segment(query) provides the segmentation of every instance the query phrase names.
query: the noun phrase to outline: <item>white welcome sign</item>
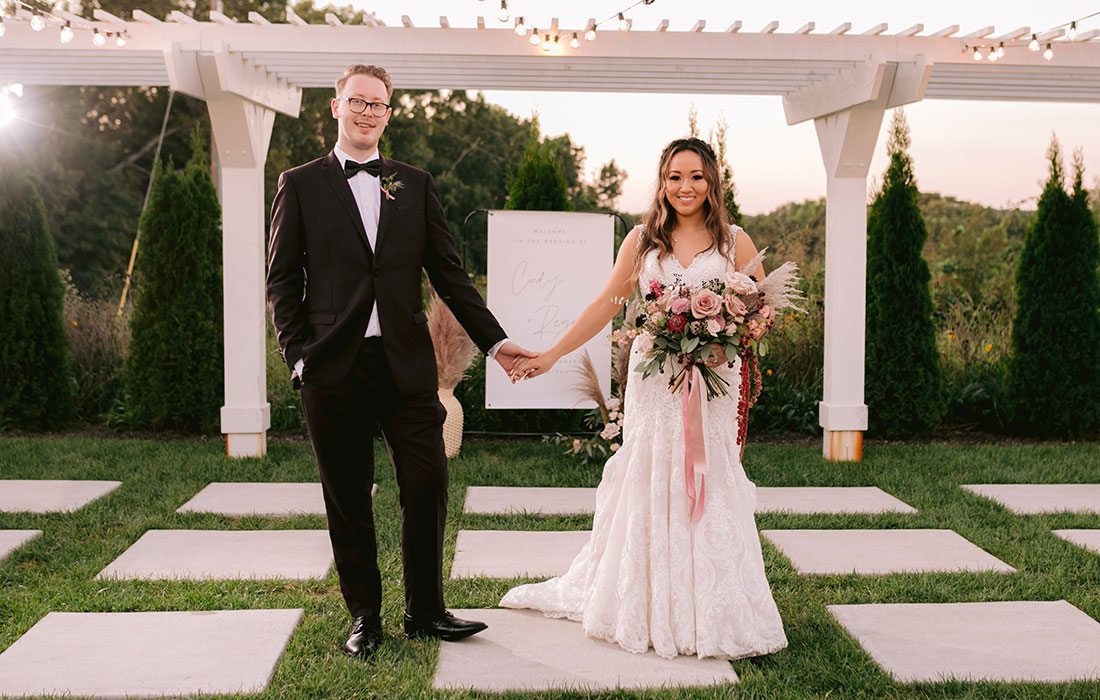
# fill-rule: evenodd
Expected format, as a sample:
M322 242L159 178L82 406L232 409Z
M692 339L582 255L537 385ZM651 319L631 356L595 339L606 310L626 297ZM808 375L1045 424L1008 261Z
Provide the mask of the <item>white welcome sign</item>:
M603 288L613 266L614 216L605 214L493 210L488 214L488 304L512 340L536 353L552 346ZM513 384L497 366L487 368L485 392L486 408L592 408L595 403L579 399L576 389L584 351L589 353L598 374L605 397L610 393L610 323L581 348L560 360L547 375Z

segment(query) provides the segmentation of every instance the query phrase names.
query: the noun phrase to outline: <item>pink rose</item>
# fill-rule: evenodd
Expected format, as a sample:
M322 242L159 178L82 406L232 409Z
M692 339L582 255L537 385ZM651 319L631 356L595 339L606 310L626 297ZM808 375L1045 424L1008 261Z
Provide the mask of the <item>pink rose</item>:
M717 336L722 331L725 325L724 319L720 316L716 316L707 320L707 329L710 334Z
M670 311L675 314L682 314L687 312L692 309L692 304L690 298L678 297L671 302Z
M702 289L693 296L691 300L691 310L694 317L700 319L717 315L721 309L722 302L719 296L709 289Z
M655 296L660 296L662 291L662 287L659 281L655 280L651 280L650 285L650 292Z
M757 286L754 280L746 274L739 272L733 272L726 280L726 284L730 287L738 294L749 294L757 292Z
M741 298L733 295L727 295L724 300L726 312L739 321L743 320L744 316L747 311L747 307Z
M680 333L683 331L685 324L685 317L681 315L671 315L668 319L667 327L670 332L675 333Z

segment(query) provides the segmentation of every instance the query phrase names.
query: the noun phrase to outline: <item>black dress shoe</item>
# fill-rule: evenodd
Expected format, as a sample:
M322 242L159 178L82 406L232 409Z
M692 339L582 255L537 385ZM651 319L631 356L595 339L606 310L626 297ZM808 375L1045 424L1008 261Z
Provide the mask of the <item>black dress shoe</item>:
M366 658L374 654L382 644L383 636L381 625L377 618L361 616L354 619L350 634L343 646L344 652L350 656Z
M430 620L416 620L406 614L404 618L404 630L408 638L421 637L432 637L447 641L457 641L473 635L487 629L487 624L480 622L463 620L455 617L447 610L440 617Z

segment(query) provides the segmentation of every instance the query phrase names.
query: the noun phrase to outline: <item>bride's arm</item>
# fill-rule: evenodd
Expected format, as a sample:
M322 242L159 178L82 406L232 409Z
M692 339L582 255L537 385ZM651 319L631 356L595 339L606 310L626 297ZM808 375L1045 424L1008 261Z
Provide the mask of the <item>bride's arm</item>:
M635 263L638 246L638 227L626 235L619 249L618 256L610 277L601 291L552 347L534 358L522 358L515 366L512 373L514 378L535 377L545 373L561 358L582 346L609 323L623 306L621 300L631 296L636 284Z

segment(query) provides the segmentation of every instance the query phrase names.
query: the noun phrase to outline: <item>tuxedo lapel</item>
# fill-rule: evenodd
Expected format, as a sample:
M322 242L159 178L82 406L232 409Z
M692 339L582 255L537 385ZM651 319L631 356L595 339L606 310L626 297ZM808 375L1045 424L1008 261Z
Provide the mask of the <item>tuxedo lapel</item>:
M335 154L331 152L323 159L323 170L327 179L333 188L345 211L352 221L369 256L373 254L367 238L361 215L348 181L344 174L342 166Z
M378 225L375 243L375 254L377 255L381 247L383 240L392 212L395 202L388 197L384 191L380 193L380 207ZM387 177L393 176L396 177L396 169L392 162L380 156L382 164L382 169L380 177L381 182L385 182Z

